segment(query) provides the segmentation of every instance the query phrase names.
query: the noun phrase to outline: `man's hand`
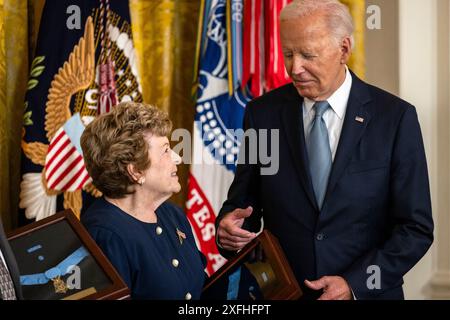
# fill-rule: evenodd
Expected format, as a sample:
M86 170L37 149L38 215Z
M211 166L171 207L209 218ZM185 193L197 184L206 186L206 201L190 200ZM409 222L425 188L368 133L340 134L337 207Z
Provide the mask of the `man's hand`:
M305 280L305 285L314 290L318 290L323 289L323 293L318 300L352 300L353 298L351 289L345 279L341 277L337 276L325 276L317 280L311 281Z
M248 231L241 228L245 219L251 215L253 208L249 206L245 209L237 209L225 215L225 217L220 221L218 229L218 241L221 246L225 249L231 251L236 251L241 249L252 240L256 237L256 234Z

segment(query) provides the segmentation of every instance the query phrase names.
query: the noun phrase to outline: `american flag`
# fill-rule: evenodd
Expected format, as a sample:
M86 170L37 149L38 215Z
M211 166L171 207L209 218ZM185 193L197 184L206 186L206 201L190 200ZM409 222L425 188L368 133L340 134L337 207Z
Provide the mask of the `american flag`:
M80 189L91 181L85 166L79 141L84 128L79 113L75 113L56 133L50 143L45 163L45 177L47 181L47 188L58 191L75 191Z

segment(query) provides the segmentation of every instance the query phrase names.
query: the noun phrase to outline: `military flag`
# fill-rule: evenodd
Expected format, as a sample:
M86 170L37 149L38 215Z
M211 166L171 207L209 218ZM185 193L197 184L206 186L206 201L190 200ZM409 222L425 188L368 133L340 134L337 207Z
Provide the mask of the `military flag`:
M234 177L239 150L241 146L243 119L245 108L250 99L287 82L278 34L278 16L280 9L290 1L284 0L257 1L253 0L203 0L201 7L198 46L196 112L193 134L193 155L188 189L187 214L196 236L197 244L208 260L207 273L212 274L220 268L226 261L219 253L215 243L215 219L226 197L228 189ZM265 21L269 24L264 28ZM265 85L270 83L270 88Z

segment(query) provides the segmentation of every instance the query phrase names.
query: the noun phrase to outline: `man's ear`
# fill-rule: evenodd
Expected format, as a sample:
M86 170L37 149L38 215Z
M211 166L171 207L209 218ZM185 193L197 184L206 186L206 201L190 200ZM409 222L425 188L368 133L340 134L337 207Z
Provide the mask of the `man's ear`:
M135 165L130 163L130 164L127 165L127 170L128 174L134 182L138 183L141 177L141 173L137 170L136 169Z
M342 52L341 59L341 64L347 64L349 60L352 53L352 47L351 38L348 36L344 38L341 43L341 54Z

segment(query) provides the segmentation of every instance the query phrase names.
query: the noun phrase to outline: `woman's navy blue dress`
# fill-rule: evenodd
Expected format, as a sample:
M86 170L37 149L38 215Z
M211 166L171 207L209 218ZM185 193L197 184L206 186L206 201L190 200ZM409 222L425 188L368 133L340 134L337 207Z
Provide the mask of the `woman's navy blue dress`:
M82 222L96 242L117 270L130 289L132 299L199 299L205 278L204 265L205 261L204 257L198 250L188 221L181 209L167 202L162 204L156 211L157 223L145 223L124 212L120 208L101 198L95 201L82 216ZM182 239L184 234L186 239Z

